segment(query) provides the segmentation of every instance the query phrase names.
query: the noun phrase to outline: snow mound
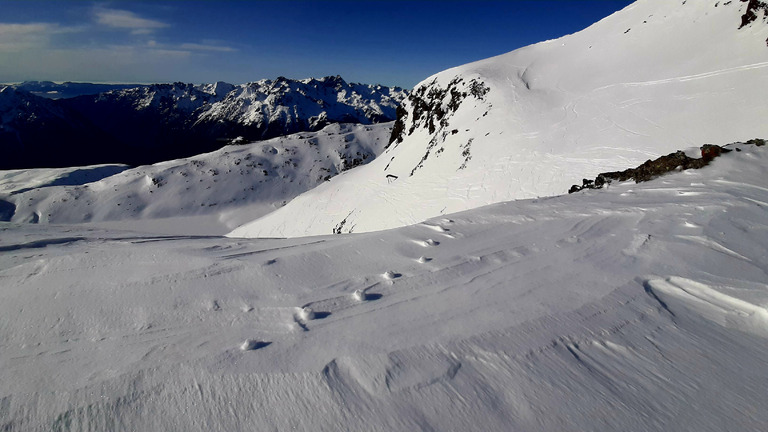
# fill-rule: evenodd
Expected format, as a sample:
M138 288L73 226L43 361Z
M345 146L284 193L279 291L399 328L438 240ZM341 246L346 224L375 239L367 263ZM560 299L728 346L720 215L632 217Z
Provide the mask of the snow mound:
M308 307L304 307L299 309L298 313L298 317L302 320L304 321L308 321L312 320L316 318L315 312L312 308Z
M264 347L270 344L266 342L255 339L246 339L240 346L240 350L245 351L256 350Z
M353 294L353 298L358 301L366 301L367 299L367 295L365 291L361 289L356 289Z

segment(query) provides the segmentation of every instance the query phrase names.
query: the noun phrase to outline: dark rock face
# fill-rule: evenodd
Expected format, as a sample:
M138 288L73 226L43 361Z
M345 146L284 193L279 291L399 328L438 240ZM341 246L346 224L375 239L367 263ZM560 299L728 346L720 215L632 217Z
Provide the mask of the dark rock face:
M746 11L742 16L742 20L739 29L740 29L750 24L756 20L760 11L761 11L768 15L768 3L760 0L741 0L741 2L748 2Z
M447 117L456 112L459 107L469 94L482 101L489 90L481 81L471 80L466 86L462 77L455 77L444 89L437 85L435 81L420 87L412 92L406 101L411 111L403 107L398 107L396 120L388 146L401 143L405 136L413 134L417 127L426 127L430 134L434 134L439 127L447 127ZM447 110L442 108L447 97Z
M484 83L475 79L466 82L464 78L457 76L449 82L445 88L441 87L435 80L419 87L412 92L404 104L397 109L397 116L387 148L398 145L403 142L405 137L411 135L418 129L426 129L431 136L424 155L411 172L411 177L418 170L423 167L426 160L433 154L438 154L443 151L444 147L439 147L449 135L454 135L458 133L458 129L450 129L449 121L463 103L474 98L481 101L485 101L485 97L490 90ZM470 150L472 139L461 147L464 161L457 169L464 169L471 158Z
M632 179L637 183L648 181L675 170L698 169L707 165L715 158L732 150L717 145L707 144L701 147L701 158L689 158L684 152L680 151L666 155L654 160L649 160L637 167L622 171L601 173L593 180L583 179L582 185L573 185L567 193L571 194L586 189L599 189L614 181L624 182ZM765 145L766 140L754 139L744 143L759 146Z

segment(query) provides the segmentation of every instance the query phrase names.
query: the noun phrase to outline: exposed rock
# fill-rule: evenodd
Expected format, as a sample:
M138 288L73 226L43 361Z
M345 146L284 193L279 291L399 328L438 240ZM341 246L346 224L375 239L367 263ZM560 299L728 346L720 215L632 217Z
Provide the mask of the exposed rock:
M424 162L432 155L432 151L437 147L437 155L442 151L444 147L439 147L447 137L459 133L458 129L449 128L449 120L464 102L473 98L482 101L490 90L484 83L475 79L466 82L464 78L456 75L444 88L434 80L420 86L411 93L404 104L397 109L397 118L387 147L402 143L406 136L410 136L418 129L426 129L431 136L424 155L410 173L411 177L418 170L424 166ZM457 169L463 169L471 158L469 151L471 140L463 147L463 164Z
M745 12L742 16L742 20L739 29L740 29L750 24L758 18L758 14L761 10L765 15L768 15L768 3L758 0L740 0L743 2L748 2L747 8Z
M637 167L621 171L600 173L594 180L583 179L582 185L574 185L569 189L568 194L587 189L599 189L614 181L624 182L632 179L637 183L648 181L672 171L701 168L707 165L714 159L724 153L730 152L730 149L718 145L706 144L701 147L701 158L690 158L681 150L653 160L649 160ZM760 139L753 139L743 143L758 146L765 145L766 140Z

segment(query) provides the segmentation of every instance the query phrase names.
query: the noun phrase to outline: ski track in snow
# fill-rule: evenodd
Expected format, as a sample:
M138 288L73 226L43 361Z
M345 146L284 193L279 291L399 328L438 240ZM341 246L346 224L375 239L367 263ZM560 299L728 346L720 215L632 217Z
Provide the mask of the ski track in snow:
M768 67L768 62L762 62L758 63L745 65L703 73L685 76L681 76L657 80L638 82L632 82L613 84L597 88L593 91L598 91L618 86L627 87L647 86L697 80L709 78L737 72L759 69L766 68Z

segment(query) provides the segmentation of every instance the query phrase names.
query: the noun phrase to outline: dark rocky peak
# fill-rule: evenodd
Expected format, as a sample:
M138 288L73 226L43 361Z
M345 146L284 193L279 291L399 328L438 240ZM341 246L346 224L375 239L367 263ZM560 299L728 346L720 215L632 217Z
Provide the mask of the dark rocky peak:
M339 90L348 86L347 82L339 75L333 76L327 76L320 79L319 81L323 83L324 86L334 88L335 90Z
M741 18L741 24L739 28L740 29L744 28L752 23L757 20L758 16L762 13L764 22L768 16L768 5L765 1L757 0L739 0L743 3L747 3L747 7L745 12Z

